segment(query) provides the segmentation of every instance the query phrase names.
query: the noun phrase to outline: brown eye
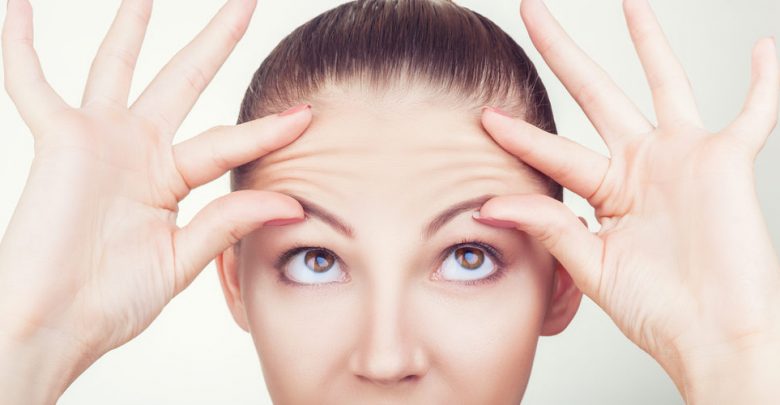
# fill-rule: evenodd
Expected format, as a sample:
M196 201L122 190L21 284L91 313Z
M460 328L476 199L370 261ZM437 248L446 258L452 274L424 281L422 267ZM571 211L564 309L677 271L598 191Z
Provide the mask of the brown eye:
M479 268L484 261L484 253L479 249L472 247L462 247L455 250L455 255L456 259L460 265L464 268L468 270L475 270Z
M438 280L440 279L470 283L481 280L485 280L496 274L500 271L499 266L500 261L497 257L494 249L488 245L484 247L473 243L471 244L461 244L454 247L449 250L445 259L442 263L441 268L436 272Z
M334 257L330 254L324 251L320 250L311 250L307 252L304 259L306 264L310 269L316 273L323 273L328 271L332 267L335 262Z
M287 281L297 284L325 284L350 281L348 275L345 271L341 269L342 262L336 254L326 248L318 247L298 246L287 251L279 257L275 266L282 274L282 277Z

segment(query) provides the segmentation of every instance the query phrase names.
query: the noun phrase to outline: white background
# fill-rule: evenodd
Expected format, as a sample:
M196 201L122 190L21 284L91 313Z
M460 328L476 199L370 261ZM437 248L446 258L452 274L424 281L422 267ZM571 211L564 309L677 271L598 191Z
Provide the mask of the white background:
M251 338L233 323L224 301L213 262L186 291L176 297L146 331L129 343L103 356L68 389L59 404L247 404L270 403ZM571 326L559 336L542 338L524 404L673 404L682 402L672 382L650 357L627 340L599 308L586 298ZM780 3L776 0L651 0L673 47L690 77L706 126L716 131L731 121L739 111L748 88L751 45L760 37L780 34ZM343 1L331 0L261 0L246 36L191 113L178 134L177 143L214 125L235 123L241 99L254 71L274 46L295 27ZM49 81L68 103L78 106L91 60L118 7L119 0L34 0L36 45ZM620 1L548 0L548 5L574 39L596 60L653 121L652 105L642 71L626 29ZM193 37L221 5L221 0L157 0L131 94L133 100L170 57ZM592 126L531 45L519 15L517 0L455 0L495 21L524 47L536 64L550 93L560 133L607 155L607 150ZM0 99L0 227L4 231L24 185L33 154L32 139L5 92ZM776 247L780 247L780 138L777 129L756 161L758 195ZM230 190L227 175L195 191L182 203L179 224L184 224L205 204ZM598 229L590 206L567 190L564 200L578 214L587 218L592 232Z

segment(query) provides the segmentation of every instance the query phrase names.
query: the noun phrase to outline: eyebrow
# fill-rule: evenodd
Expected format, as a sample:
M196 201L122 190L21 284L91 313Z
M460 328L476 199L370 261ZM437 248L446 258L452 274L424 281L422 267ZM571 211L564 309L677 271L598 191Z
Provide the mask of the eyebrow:
M459 202L447 208L434 217L423 229L422 236L424 240L430 239L436 232L454 218L463 212L480 208L486 202L490 199L497 196L494 194L486 194ZM292 194L286 193L291 197L297 200L301 205L306 216L319 219L329 225L343 235L354 240L354 229L342 219L321 206L304 198Z

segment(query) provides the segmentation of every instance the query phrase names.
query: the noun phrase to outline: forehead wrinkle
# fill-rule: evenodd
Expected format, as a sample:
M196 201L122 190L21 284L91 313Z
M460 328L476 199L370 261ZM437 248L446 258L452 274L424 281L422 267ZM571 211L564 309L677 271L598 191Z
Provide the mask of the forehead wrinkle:
M435 190L433 196L451 193L453 189L474 182L484 182L483 189L498 185L502 189L511 189L517 186L538 185L543 186L531 168L508 153L497 155L482 148L472 150L450 147L435 147L419 159L411 159L407 156L394 154L382 156L351 153L342 151L341 155L351 155L349 159L340 158L317 159L314 154L300 155L296 158L262 166L263 173L255 184L259 187L282 183L303 183L322 191L337 192L341 190L361 190L361 194L384 193L385 197L395 198L401 187L406 195L427 195L429 190ZM420 193L410 193L409 189L419 188Z
M312 196L339 194L347 199L333 201L348 201L360 196L373 196L377 201L394 200L403 195L418 210L422 200L427 205L474 182L473 191L497 190L506 195L505 190L527 190L529 185L545 186L538 173L520 159L506 151L487 134L478 121L465 122L461 114L438 110L433 113L413 112L406 116L382 116L386 119L379 126L375 116L360 113L317 115L301 138L265 157L255 173L262 172L258 179L266 184L305 184L317 191Z
M540 175L535 169L511 155L497 156L493 153L483 152L464 152L459 153L451 153L447 156L442 155L441 158L429 158L418 170L423 173L417 173L417 177L423 176L428 179L428 183L451 183L455 185L465 182L480 180L501 182L507 185L517 184L522 185L539 185L544 190L544 184L541 180ZM442 182L429 181L441 178Z

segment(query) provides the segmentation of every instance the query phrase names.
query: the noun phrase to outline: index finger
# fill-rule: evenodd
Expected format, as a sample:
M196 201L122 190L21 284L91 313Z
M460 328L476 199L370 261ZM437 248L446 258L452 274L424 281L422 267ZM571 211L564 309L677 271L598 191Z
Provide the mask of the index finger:
M190 190L214 180L233 168L248 163L288 144L298 137L309 124L312 117L310 105L305 104L289 110L285 116L276 115L268 116L235 126L222 126L216 127L196 137L183 142L174 146L174 159L178 170Z
M482 123L489 134L507 151L551 178L561 185L588 200L598 191L606 176L610 163L609 159L567 138L549 133L523 120L508 116L490 108L483 109Z

